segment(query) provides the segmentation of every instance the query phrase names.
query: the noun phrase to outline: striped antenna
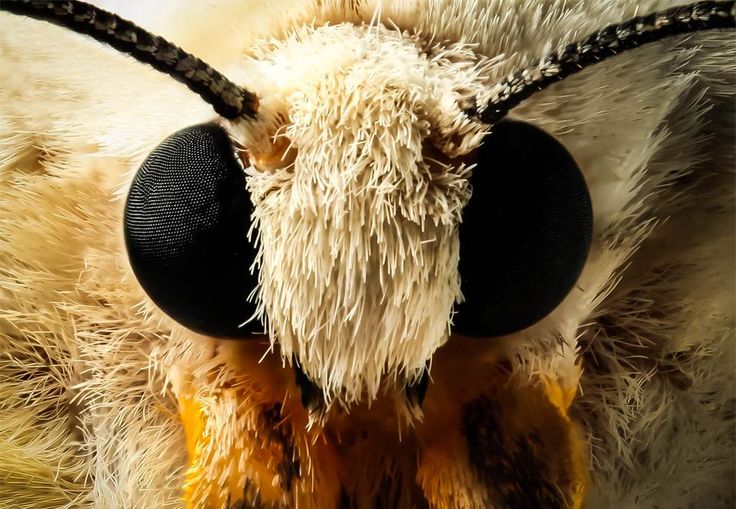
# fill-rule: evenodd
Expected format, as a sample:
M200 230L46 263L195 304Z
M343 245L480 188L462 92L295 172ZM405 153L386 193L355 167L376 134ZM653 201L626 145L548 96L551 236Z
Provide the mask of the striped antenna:
M4 11L46 21L89 36L143 62L181 82L211 105L218 114L229 119L236 119L243 116L255 117L257 109L257 98L254 94L230 81L223 75L201 60L161 37L157 36L114 14L81 1L16 0L1 0L0 11Z
M636 17L622 23L611 25L577 42L566 45L562 51L551 54L503 80L492 88L490 101L485 109L467 111L471 115L477 115L483 123L493 124L505 117L509 111L534 94L561 80L599 62L628 50L672 36L707 30L734 28L736 24L736 1L704 1Z

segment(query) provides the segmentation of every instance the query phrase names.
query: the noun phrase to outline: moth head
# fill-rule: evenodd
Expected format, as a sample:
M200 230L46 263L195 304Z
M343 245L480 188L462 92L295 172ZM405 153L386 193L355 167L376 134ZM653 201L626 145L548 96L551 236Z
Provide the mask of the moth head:
M572 158L557 141L531 126L508 121L491 130L465 109L485 91L492 62L462 44L426 46L419 35L403 34L385 27L341 25L300 30L278 43L267 43L243 68L260 99L259 117L222 126L198 126L176 133L153 152L134 179L126 209L126 237L132 265L144 287L164 311L192 329L224 337L246 336L263 327L285 360L293 362L327 397L350 401L375 397L381 389L418 383L434 351L455 331L485 338L517 332L544 317L564 298L580 272L590 243L591 211L585 184Z
M492 87L485 81L492 62L462 45L424 45L419 34L409 35L381 26L342 25L302 29L281 42L264 44L257 58L243 64L254 93L233 84L195 57L145 33L115 16L116 35L105 41L181 79L231 121L191 127L173 134L149 155L132 183L125 214L125 235L132 266L144 289L165 313L196 332L225 338L250 337L264 329L287 361L293 363L327 395L349 401L375 397L382 386L417 382L435 350L454 332L486 339L516 332L534 324L555 308L572 288L584 264L591 240L591 206L585 183L572 157L560 143L534 126L502 119L510 109L535 91L624 48L685 30L672 13L659 20L637 19L605 29L538 62ZM28 7L56 20L71 16L78 25L86 12L64 12L79 3L5 2L3 8ZM717 6L693 25L698 29L733 25L733 12L724 17ZM111 26L99 12L79 30L99 38L92 27L100 22L102 35Z

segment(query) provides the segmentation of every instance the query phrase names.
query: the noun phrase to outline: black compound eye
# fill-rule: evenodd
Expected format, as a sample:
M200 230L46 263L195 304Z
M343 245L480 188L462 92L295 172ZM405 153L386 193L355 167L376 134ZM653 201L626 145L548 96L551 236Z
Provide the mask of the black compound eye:
M540 129L522 122L506 120L495 125L479 150L477 164L472 177L473 194L463 213L463 220L459 228L460 244L459 272L465 301L457 306L453 330L462 334L480 337L498 336L518 331L530 326L542 319L561 303L578 279L588 255L592 234L592 212L590 198L585 181L573 158L557 140Z
M257 284L257 276L250 271L257 251L247 238L252 207L245 185L245 177L225 129L213 124L191 126L173 134L152 151L133 180L125 206L124 231L130 263L141 285L153 301L167 314L181 324L199 333L221 337L245 337L262 330L262 325L256 320L241 328L255 313L255 305L247 299Z

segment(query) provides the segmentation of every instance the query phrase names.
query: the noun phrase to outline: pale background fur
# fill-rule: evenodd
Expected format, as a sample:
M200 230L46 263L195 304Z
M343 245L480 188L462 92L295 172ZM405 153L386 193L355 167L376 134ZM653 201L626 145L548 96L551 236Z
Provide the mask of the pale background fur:
M180 128L215 117L208 106L172 80L84 38L38 22L0 15L0 399L0 507L177 507L186 457L174 396L179 365L209 358L208 342L173 324L149 303L127 267L119 220L126 188L143 157L165 137ZM584 368L572 412L588 437L592 482L585 507L726 507L734 503L734 160L734 37L732 32L665 41L618 57L546 90L511 113L557 135L577 160L591 189L597 238L578 286L551 316L508 342L518 351L516 369L523 373L549 372L572 385L578 384L576 358ZM671 4L663 1L386 2L379 16L423 37L477 44L477 54L505 57L472 84L491 83L528 60L612 22ZM204 2L191 5L163 1L150 13L142 2L99 2L169 38L257 91L273 85L265 73L260 80L241 56L260 54L251 50L262 36L285 38L293 23L370 22L375 3L280 3ZM445 339L438 337L405 367L412 370ZM284 86L311 93L308 78Z

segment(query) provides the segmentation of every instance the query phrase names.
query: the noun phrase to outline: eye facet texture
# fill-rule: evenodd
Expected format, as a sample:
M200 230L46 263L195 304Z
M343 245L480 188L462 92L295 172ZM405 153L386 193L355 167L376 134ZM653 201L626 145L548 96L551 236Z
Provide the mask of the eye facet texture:
M247 238L252 207L245 185L245 177L225 129L213 124L191 126L177 132L162 142L146 159L133 180L125 207L124 228L126 245L131 265L140 283L152 300L170 317L195 332L218 337L245 337L263 329L257 320L241 327L255 313L255 307L247 298L257 283L257 276L249 271L257 251Z
M453 330L461 334L480 337L500 336L527 328L542 319L561 303L578 279L588 255L592 234L592 211L589 193L583 177L571 155L557 140L540 129L522 122L507 120L495 125L479 150L477 164L472 177L473 194L463 213L463 220L459 228L461 289L466 300L457 306Z

